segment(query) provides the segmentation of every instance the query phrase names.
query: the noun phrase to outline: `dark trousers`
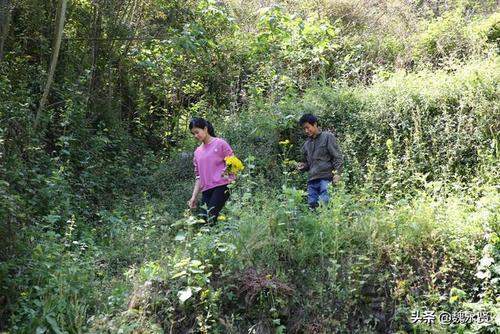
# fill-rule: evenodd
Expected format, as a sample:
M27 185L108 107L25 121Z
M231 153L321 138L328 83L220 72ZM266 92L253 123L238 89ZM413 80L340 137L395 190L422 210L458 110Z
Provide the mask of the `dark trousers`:
M203 215L205 220L209 223L215 223L225 203L229 197L229 190L227 185L222 185L207 190L202 192L202 207L206 206L206 210L204 209Z

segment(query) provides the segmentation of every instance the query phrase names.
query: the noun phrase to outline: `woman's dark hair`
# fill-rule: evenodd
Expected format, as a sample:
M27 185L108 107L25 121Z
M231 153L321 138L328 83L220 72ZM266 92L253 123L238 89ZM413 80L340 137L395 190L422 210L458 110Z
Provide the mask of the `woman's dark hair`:
M300 118L299 123L300 127L301 126L306 123L313 125L318 122L318 121L317 117L312 114L305 114Z
M196 127L196 128L203 129L206 127L210 136L215 137L215 131L211 123L203 118L192 118L189 124L189 129L191 130Z

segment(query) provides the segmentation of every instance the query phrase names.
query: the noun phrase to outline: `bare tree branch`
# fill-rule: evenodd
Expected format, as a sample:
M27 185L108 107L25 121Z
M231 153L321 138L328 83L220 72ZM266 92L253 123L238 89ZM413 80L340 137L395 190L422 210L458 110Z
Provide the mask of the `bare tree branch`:
M7 39L10 26L11 14L12 10L11 1L9 0L0 0L0 62L2 61L4 53L4 48L6 39Z
M56 15L56 32L53 49L49 71L47 81L45 87L36 116L34 124L35 129L38 127L40 120L41 115L47 101L50 89L53 79L56 67L61 44L66 12L67 0L60 0Z

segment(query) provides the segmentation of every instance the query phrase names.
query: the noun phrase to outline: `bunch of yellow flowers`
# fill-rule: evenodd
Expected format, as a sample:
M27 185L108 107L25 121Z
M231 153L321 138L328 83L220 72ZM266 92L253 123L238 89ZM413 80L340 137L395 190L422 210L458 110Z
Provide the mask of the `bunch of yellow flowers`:
M244 166L242 162L235 156L229 156L224 158L224 159L226 163L226 173L229 174L236 174L244 169Z
M283 141L280 141L279 144L285 146L286 146L290 145L290 141L291 140L287 139Z

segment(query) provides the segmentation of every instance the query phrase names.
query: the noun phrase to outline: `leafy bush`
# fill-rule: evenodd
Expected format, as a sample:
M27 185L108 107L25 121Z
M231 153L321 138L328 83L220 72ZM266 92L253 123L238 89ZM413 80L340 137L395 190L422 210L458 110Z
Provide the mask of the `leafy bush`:
M415 37L413 52L414 58L416 62L429 62L436 65L445 62L449 59L463 59L475 55L487 54L494 45L488 45L488 43L498 43L498 24L499 20L498 13L494 13L489 16L470 19L463 15L464 8L460 7L453 11L447 12L436 20L430 21L425 30Z
M420 185L422 177L431 180L448 176L459 179L474 175L481 164L481 151L489 147L494 150L497 140L494 129L499 127L494 115L497 108L496 103L498 58L470 63L466 66L452 66L450 72L440 71L432 73L425 71L412 74L396 73L386 80L382 80L367 88L329 87L320 86L307 91L302 98L283 99L277 108L281 118L280 134L276 141L289 138L295 146L291 156L300 159L298 149L303 141L296 120L304 113L310 112L318 115L322 126L335 132L346 157L346 177L358 185L366 183L368 176L381 191L392 187L404 191Z
M106 320L119 328L129 328L138 318L160 327L204 332L245 331L253 329L298 332L315 329L322 332L417 330L426 326L410 323L412 311L426 309L451 312L458 309L487 310L493 317L498 311L494 297L499 273L492 266L498 259L498 234L495 230L498 220L498 196L492 188L484 189L484 195L475 202L459 193L432 194L432 187L409 202L394 203L368 196L363 200L350 194L343 188L336 189L329 205L312 214L303 205L303 192L284 187L277 200L269 200L265 193L255 193L246 207L230 205L227 219L210 229L191 216L177 223L176 245L158 261L143 264L132 275L137 287L131 298L128 312ZM467 328L486 333L496 325L490 321L488 327L477 328L472 324ZM465 330L464 325L456 325L453 330Z

